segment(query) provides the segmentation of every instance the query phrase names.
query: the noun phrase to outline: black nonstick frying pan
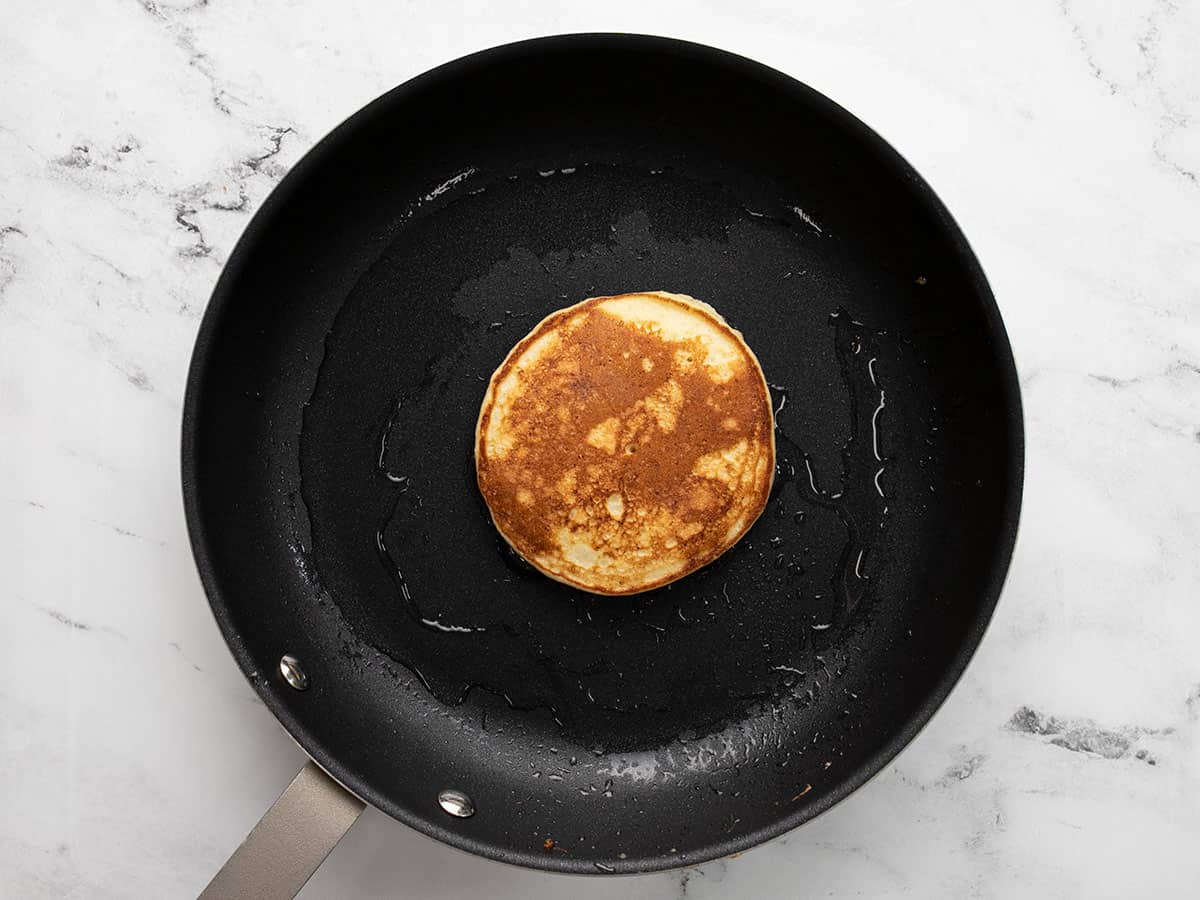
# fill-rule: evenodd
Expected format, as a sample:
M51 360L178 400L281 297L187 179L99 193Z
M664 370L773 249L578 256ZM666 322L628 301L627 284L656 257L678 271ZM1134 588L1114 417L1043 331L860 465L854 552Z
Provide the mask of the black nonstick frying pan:
M928 186L881 138L836 104L771 68L708 47L648 36L580 35L525 41L457 60L398 87L347 120L297 164L254 217L224 270L200 329L187 388L183 433L183 487L194 554L216 618L236 660L268 707L320 768L356 796L437 840L501 861L569 873L634 873L692 864L742 850L803 823L858 788L910 741L951 690L983 633L999 594L1013 544L1022 490L1023 442L1018 384L1008 341L988 284L964 237ZM515 342L547 313L587 297L653 289L686 293L713 304L744 336L761 361L776 402L778 466L770 505L747 537L715 563L668 588L629 598L595 598L531 572L500 541L475 486L472 433L488 377ZM295 870L272 869L255 892L291 894L353 819L358 803L314 769L286 794L211 890L232 895L273 840Z

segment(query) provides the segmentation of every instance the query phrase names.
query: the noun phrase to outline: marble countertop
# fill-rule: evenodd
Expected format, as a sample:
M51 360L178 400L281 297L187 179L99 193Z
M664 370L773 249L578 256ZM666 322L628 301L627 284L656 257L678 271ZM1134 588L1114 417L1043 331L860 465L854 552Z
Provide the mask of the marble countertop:
M300 766L304 757L242 680L211 618L191 560L179 492L178 434L185 375L198 320L222 264L251 215L291 163L344 117L386 89L438 63L493 44L556 31L625 30L681 36L756 57L821 89L877 129L926 176L961 223L989 274L1012 339L1024 390L1029 464L1022 527L1007 587L987 637L962 681L928 728L870 784L810 825L738 859L638 879L565 879L469 858L369 810L307 886L303 897L728 897L1194 897L1200 876L1200 282L1200 4L1158 0L967 4L946 1L807 7L788 2L432 4L120 0L43 4L15 1L6 5L0 35L0 603L0 896L16 898L194 896Z

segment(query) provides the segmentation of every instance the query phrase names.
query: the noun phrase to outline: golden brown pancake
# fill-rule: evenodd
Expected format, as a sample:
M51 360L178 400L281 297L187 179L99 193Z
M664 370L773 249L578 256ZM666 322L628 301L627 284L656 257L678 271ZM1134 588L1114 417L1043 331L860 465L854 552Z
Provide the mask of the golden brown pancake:
M589 592L612 595L641 592L670 583L711 562L736 543L763 512L773 480L775 450L770 396L758 361L741 336L713 308L684 295L654 292L592 298L549 315L515 346L490 379L476 428L477 481L499 532L518 553L546 575Z

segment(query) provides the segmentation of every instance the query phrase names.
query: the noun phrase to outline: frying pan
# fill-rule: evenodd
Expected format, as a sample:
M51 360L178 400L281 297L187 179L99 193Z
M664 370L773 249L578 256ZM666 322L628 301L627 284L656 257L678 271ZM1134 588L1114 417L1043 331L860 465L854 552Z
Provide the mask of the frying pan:
M220 277L199 332L188 381L183 426L183 488L194 555L216 619L236 660L266 705L314 761L209 887L211 896L294 894L366 802L439 841L500 861L567 873L638 873L689 865L740 851L804 823L859 787L907 744L950 692L982 635L1000 591L1014 541L1023 479L1023 431L1014 362L992 294L968 243L930 188L877 134L828 99L773 69L705 46L637 35L570 35L511 44L449 63L396 88L348 119L293 168L251 222ZM761 361L776 403L778 464L769 507L747 536L714 564L667 588L630 598L594 598L532 572L500 541L474 484L473 428L488 377L515 342L548 312L590 296L656 289L686 293L713 304L744 336Z

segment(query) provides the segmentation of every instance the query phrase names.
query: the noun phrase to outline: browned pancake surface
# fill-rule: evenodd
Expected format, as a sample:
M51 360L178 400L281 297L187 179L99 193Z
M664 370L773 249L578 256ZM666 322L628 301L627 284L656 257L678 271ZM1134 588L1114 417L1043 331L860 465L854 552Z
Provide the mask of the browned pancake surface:
M664 585L707 564L736 543L765 508L775 465L770 397L757 360L741 338L712 308L681 295L656 292L590 299L547 317L519 342L492 377L481 409L476 438L477 481L500 533L520 554L549 576L597 594L629 594Z

